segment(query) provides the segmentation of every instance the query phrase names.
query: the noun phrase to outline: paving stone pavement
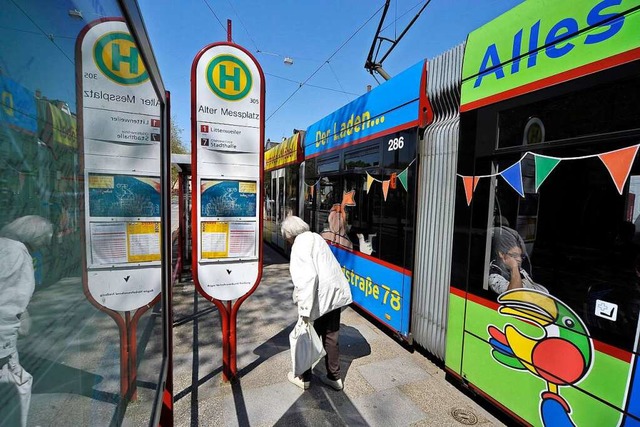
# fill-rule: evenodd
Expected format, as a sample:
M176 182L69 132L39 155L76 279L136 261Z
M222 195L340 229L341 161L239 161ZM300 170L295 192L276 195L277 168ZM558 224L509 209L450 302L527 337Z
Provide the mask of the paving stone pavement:
M485 427L504 425L476 402L447 381L443 370L419 352L410 352L368 319L349 307L342 312L340 337L341 367L345 390L338 392L323 384L318 377L324 373L324 363L316 365L310 389L303 391L287 381L286 375L291 365L288 336L296 320L296 309L291 300L292 285L289 276L287 260L265 244L265 264L261 283L255 293L246 300L240 309L237 328L238 354L237 360L238 380L229 384L222 381L221 331L218 312L213 305L198 295L191 282L179 283L174 288L174 360L175 426L463 426L450 415L453 409L464 409L476 415L478 425Z

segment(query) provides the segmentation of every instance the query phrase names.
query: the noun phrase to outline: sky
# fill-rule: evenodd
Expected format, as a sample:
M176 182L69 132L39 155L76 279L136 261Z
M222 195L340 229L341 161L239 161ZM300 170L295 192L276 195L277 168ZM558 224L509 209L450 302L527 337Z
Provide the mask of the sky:
M291 136L294 129L304 129L366 92L368 84L374 88L385 80L377 74L373 76L363 67L378 28L385 0L325 0L320 1L288 0L253 1L243 0L138 0L165 87L171 92L173 120L182 133L183 145L190 146L190 77L193 60L199 51L209 44L227 40L227 19L232 20L232 41L250 51L258 61L265 74L266 97L265 138L275 142ZM392 77L419 61L437 56L465 41L467 34L522 2L522 0L431 0L413 25L381 65ZM427 0L391 0L381 35L394 41L399 36ZM391 43L383 43L380 52L386 52ZM293 64L285 64L285 58L292 58Z

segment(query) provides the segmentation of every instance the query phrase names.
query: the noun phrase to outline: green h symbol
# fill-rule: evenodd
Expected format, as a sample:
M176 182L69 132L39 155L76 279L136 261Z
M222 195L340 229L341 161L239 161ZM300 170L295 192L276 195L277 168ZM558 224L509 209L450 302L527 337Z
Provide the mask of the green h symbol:
M122 55L120 51L120 45L116 43L112 43L112 66L114 71L120 71L120 66L121 62L128 62L131 74L137 75L138 73L139 52L136 47L131 46L129 56Z
M220 67L220 87L226 88L227 81L233 82L233 87L235 91L240 91L240 71L241 71L239 67L234 67L233 75L227 74L227 69L225 65L221 64Z

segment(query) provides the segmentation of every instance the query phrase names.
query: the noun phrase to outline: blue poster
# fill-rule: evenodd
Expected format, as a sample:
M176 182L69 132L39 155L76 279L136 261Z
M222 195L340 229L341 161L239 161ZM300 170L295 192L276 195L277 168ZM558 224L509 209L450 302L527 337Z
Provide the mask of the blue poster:
M330 245L332 251L340 264L350 286L354 302L394 330L405 336L408 336L410 305L411 307L411 276L409 272L398 267L385 265L372 259L363 257L356 253Z
M37 133L37 109L35 95L19 84L9 78L0 76L0 100L1 104L0 113L0 124L11 126L34 133Z
M424 68L423 60L388 81L310 126L306 132L304 142L305 158L310 158L329 150L366 141L378 136L417 126L419 115L419 105L421 86Z
M160 179L156 177L144 177L121 175L89 174L89 213L91 217L160 217Z
M255 181L210 180L203 180L201 183L201 217L256 217L257 195L257 185Z

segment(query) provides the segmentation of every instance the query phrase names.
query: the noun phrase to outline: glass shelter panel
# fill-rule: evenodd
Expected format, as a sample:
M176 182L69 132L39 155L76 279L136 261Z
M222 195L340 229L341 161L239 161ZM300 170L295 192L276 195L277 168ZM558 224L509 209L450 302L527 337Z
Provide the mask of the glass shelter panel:
M81 100L115 100L119 94L79 89L96 75L79 73L81 52L77 49L89 28L107 20L127 28L123 12L117 1L81 2L68 1L48 2L0 0L0 87L2 103L0 110L0 300L0 369L14 371L13 379L0 381L0 426L105 425L146 425L151 417L163 358L164 338L160 313L159 293L146 311L112 312L137 340L135 360L123 360L121 335L114 319L87 299L82 283L87 274L82 262L85 256L83 218L94 214L85 209L89 191L98 192L113 202L112 207L136 196L129 188L115 186L113 173L108 177L87 182L83 170L81 123L83 116ZM120 247L110 246L104 250L121 252L120 260L142 268L148 264L159 266L159 212L160 102L151 107L133 96L128 114L113 113L110 130L120 135L130 131L132 144L143 134L157 150L157 174L130 178L148 189L151 197L143 218L132 219L123 213L108 222L118 225ZM121 52L120 59L129 74L147 68L130 34L123 30L113 34L121 39L103 40L104 56L95 56L95 65L106 73ZM125 116L158 130L136 129L123 125ZM123 380L121 362L134 371L133 380ZM109 77L125 87L130 76L114 73ZM91 130L85 113L85 135ZM106 126L95 132L107 132Z

